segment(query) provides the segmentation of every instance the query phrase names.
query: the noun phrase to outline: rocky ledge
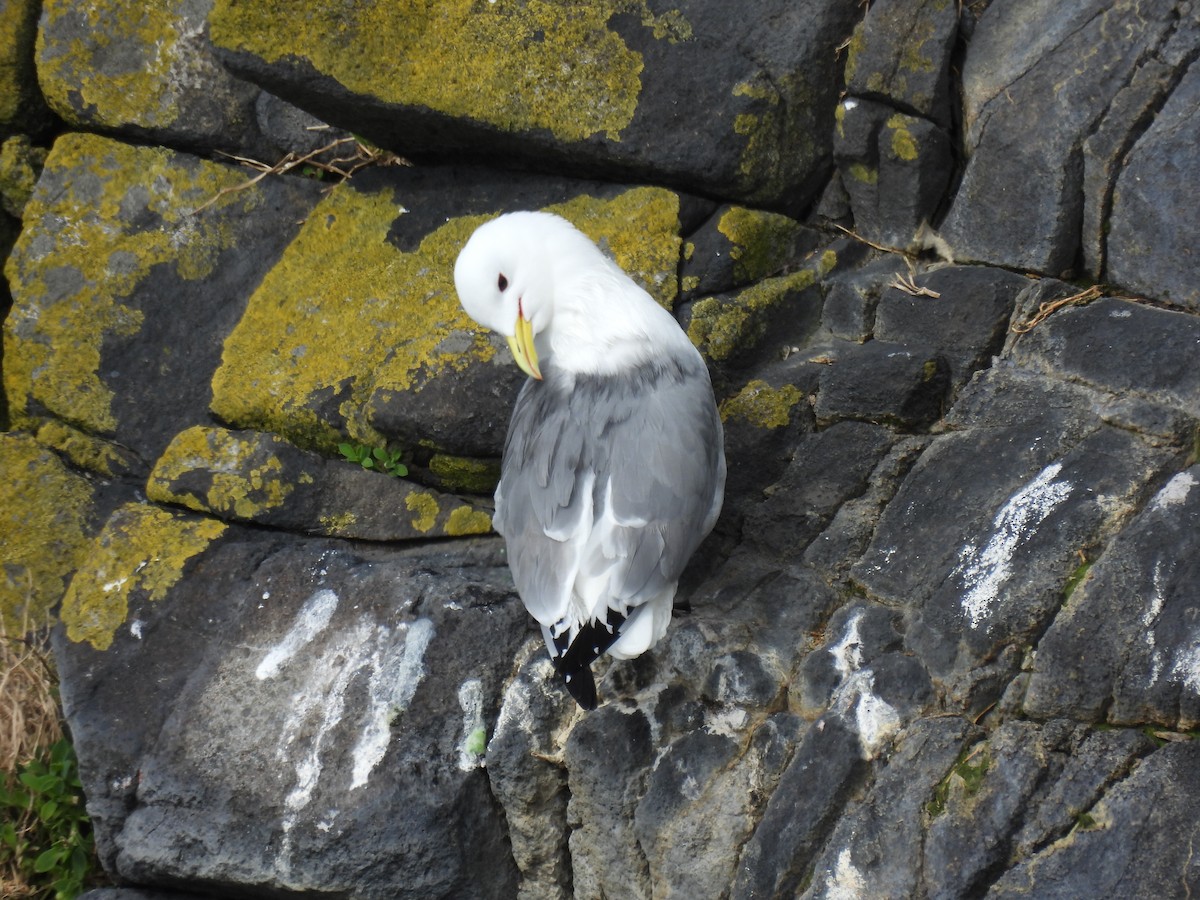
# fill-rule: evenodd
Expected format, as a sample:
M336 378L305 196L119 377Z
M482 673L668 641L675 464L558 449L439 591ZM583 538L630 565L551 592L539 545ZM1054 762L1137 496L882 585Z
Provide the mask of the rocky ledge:
M1200 814L1200 328L1194 185L1200 178L1200 14L1192 2L919 0L763 2L735 17L717 1L439 4L402 13L385 5L165 0L153 10L44 1L8 4L0 60L0 245L6 260L1 609L7 623L53 617L62 693L104 865L116 883L93 900L187 897L977 897L1190 896L1200 885L1194 846ZM600 665L601 708L584 715L557 685L489 527L490 493L519 373L458 308L450 270L465 237L488 216L516 208L551 209L576 222L674 314L710 363L725 426L730 470L726 512L692 564L668 638L639 660Z

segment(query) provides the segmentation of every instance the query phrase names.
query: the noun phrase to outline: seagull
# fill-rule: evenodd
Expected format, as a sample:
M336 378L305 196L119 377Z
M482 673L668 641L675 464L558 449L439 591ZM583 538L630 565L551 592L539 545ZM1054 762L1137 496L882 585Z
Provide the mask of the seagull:
M539 623L555 670L580 707L594 710L598 695L590 664L606 652L616 659L634 658L656 644L667 631L678 582L687 562L720 516L726 475L722 428L705 362L675 319L588 238L565 219L546 212L521 211L504 214L478 227L461 250L454 269L455 286L464 310L480 325L506 337L516 363L527 375L512 412L495 499L494 529L505 539L510 569L524 606Z

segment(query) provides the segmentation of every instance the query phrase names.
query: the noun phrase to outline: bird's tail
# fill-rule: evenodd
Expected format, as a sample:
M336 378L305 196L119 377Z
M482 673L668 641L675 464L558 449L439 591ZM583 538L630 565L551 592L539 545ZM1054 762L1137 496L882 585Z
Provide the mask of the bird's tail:
M582 708L589 711L596 708L598 700L595 682L589 666L610 647L620 636L620 628L626 617L608 608L605 621L591 620L579 627L573 636L566 628L561 634L556 635L549 629L545 630L553 646L552 659L555 669L562 678L566 689Z

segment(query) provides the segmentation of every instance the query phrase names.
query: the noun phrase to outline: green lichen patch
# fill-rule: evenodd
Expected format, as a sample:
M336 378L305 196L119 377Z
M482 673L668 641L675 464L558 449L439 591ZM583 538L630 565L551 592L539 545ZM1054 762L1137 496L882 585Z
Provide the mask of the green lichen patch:
M910 128L911 124L916 121L913 117L898 113L891 116L887 121L885 127L890 133L890 138L884 136L882 140L887 140L894 158L908 162L915 161L919 154L918 146Z
M301 17L289 4L216 0L210 17L212 41L219 46L247 53L271 63L298 57L354 93L409 107L423 107L452 116L472 119L514 132L545 129L561 140L579 141L598 134L616 142L633 117L641 87L642 57L608 26L615 13L641 10L664 40L676 40L687 31L681 16L653 16L646 1L608 0L571 4L534 0L518 3L465 0L407 5L360 3L349 0L311 5Z
M0 435L0 468L5 474L0 480L0 546L3 550L0 566L0 620L9 635L21 634L25 628L37 628L49 622L51 610L63 596L70 575L86 554L90 538L89 518L93 512L94 490L86 479L67 469L58 457L30 437L14 433Z
M491 518L486 512L467 506L459 506L452 510L446 520L445 531L448 536L463 536L481 534L486 534L492 530Z
M772 429L784 427L791 422L791 411L804 397L802 390L788 383L776 389L764 381L756 379L748 383L735 395L722 402L719 411L723 423L733 419L741 419L756 427Z
M183 575L183 570L188 561L199 555L224 532L226 526L219 521L171 512L145 504L131 503L116 510L88 549L66 592L60 616L70 640L89 643L98 650L106 650L128 616L130 599L135 596L151 601L162 600Z
M35 75L31 61L31 52L36 33L40 0L6 0L0 7L0 124L18 123L27 113L31 97L37 93Z
M947 810L952 803L963 804L967 803L981 791L986 776L991 766L991 757L987 744L977 744L962 751L950 771L934 789L933 796L926 805L926 811L930 818L937 818Z
M211 513L219 517L254 521L265 513L282 505L295 488L296 473L284 473L284 465L271 446L284 443L278 436L256 434L251 437L219 428L198 426L186 430L175 437L156 463L147 484L147 497L154 502L182 505L194 510ZM200 471L205 476L197 482L186 477Z
M197 280L211 273L219 253L233 245L236 216L253 208L262 196L253 190L226 194L200 216L191 211L226 188L245 181L237 170L160 149L135 147L91 135L69 134L55 142L36 190L24 210L26 226L5 268L15 301L5 326L4 384L13 421L20 426L33 426L39 413L48 412L84 430L100 434L112 433L117 424L112 409L113 394L101 375L101 348L106 340L136 335L145 315L128 299L154 266L168 266L183 280Z
M778 272L786 262L803 227L800 222L783 215L734 205L724 212L717 224L718 231L727 238L730 244L730 254L735 261L734 276L738 283L754 282Z
M419 533L428 533L435 525L440 509L439 501L432 493L414 491L405 499L405 507L411 514L410 526Z
M743 186L750 190L749 200L776 198L784 191L794 187L794 179L816 159L818 151L813 135L827 130L833 122L816 122L813 111L825 103L803 70L772 77L764 73L734 86L732 95L750 100L748 111L738 113L734 119L734 132L746 138L738 163L738 170Z

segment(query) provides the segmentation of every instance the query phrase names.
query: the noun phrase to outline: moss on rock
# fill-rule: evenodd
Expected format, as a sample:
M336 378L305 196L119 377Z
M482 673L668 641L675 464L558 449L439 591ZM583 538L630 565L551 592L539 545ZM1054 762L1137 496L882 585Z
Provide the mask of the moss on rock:
M47 151L42 148L34 146L27 136L19 135L6 139L0 147L0 208L17 219L22 218L25 205L32 195L36 181L45 162Z
M804 269L787 275L768 279L740 292L730 301L717 298L707 298L696 302L687 333L694 344L709 358L716 361L728 360L739 353L753 349L765 335L775 312L798 292L815 284L816 277L811 269Z
M784 215L732 205L721 216L716 227L730 242L730 254L734 259L734 277L739 283L754 282L777 273L786 262L803 227L799 222Z
M749 382L735 395L724 400L720 405L720 414L723 422L732 419L741 419L756 427L770 429L781 428L791 423L791 411L803 398L803 392L797 387L788 383L776 389L760 378Z
M633 117L641 89L642 58L609 25L616 13L640 9L666 40L675 40L682 29L677 19L652 16L647 3L607 0L570 4L533 0L519 4L474 2L465 0L407 6L337 2L310 5L301 17L289 4L216 0L210 18L212 39L217 45L273 62L299 57L350 91L396 105L425 107L447 115L485 122L507 131L547 130L560 140L580 141L599 133L616 142Z
M434 454L430 459L428 467L440 486L449 491L481 494L493 491L499 479L500 473L499 463L494 460L483 460L444 454Z
M5 325L4 383L13 422L32 426L43 410L91 433L112 433L117 424L112 408L113 394L101 374L101 347L107 339L137 335L145 315L126 301L154 266L170 266L182 280L202 279L212 272L219 253L233 245L235 234L232 217L192 211L216 196L214 207L244 213L262 200L254 190L219 194L245 180L237 170L159 149L136 147L92 135L70 134L58 139L47 159L41 183L24 209L27 225L5 267L15 302Z
M50 612L64 595L69 577L86 554L90 538L89 519L93 511L94 491L88 480L68 470L59 458L28 435L0 434L0 468L5 473L0 482L0 545L4 548L0 566L0 620L9 635L22 633L23 627L37 628L50 620Z
M37 437L39 442L60 452L75 466L108 478L131 473L138 465L138 461L129 451L102 439L96 438L57 420L46 421L38 430Z

